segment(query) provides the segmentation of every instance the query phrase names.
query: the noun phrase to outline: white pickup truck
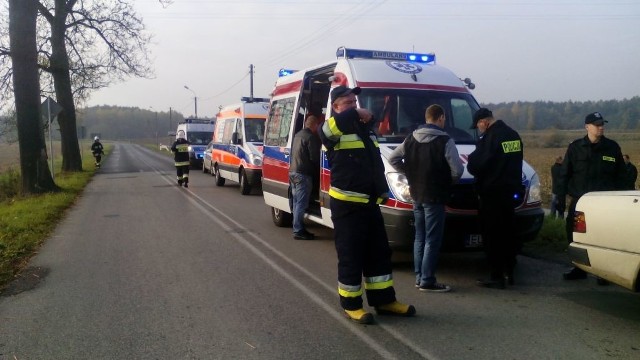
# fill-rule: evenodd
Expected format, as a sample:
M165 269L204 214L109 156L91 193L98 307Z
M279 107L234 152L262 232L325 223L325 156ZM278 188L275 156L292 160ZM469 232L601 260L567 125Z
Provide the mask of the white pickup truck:
M574 265L596 276L614 283L633 291L640 291L640 284L638 280L640 276L640 190L632 191L608 191L588 193L581 197L576 206L576 221L574 226L573 241L569 248L569 254Z

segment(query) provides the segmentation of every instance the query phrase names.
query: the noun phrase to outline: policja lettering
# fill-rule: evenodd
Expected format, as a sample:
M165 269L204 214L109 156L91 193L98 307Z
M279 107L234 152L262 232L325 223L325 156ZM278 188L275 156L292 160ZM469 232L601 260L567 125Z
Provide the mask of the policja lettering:
M510 141L504 142L501 144L503 149L503 152L506 153L520 152L521 150L521 143L518 139L514 141Z

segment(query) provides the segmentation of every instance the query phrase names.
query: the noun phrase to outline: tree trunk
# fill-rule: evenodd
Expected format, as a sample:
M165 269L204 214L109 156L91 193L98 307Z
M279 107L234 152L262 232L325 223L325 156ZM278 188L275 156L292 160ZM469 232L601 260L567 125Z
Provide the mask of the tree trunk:
M62 171L82 171L82 163L78 139L76 124L76 113L71 82L69 59L66 48L65 39L65 23L68 13L65 0L55 0L55 18L51 25L51 43L52 49L50 69L54 82L56 96L56 100L64 110L58 115L57 119L60 126L61 142L61 151L63 158Z
M40 105L40 87L37 63L36 32L37 0L9 0L9 29L11 53L13 72L13 78L20 156L20 162L23 194L57 190L46 160L46 145L42 136Z

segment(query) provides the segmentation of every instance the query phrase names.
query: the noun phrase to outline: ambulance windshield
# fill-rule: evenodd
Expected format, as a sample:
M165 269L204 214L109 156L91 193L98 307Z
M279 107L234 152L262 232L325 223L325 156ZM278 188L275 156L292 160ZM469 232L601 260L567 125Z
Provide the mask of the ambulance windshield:
M420 126L425 124L425 109L432 104L437 104L443 107L446 115L445 130L456 143L476 143L475 131L469 129L472 122L472 115L480 107L470 94L427 90L401 89L369 89L363 88L358 98L359 106L371 110L377 122L373 126L379 137L378 142L402 142L407 135Z
M252 142L263 142L265 126L265 118L246 118L244 122L245 132L247 141Z
M213 132L190 131L189 131L187 136L188 138L187 140L193 145L206 145L212 140Z

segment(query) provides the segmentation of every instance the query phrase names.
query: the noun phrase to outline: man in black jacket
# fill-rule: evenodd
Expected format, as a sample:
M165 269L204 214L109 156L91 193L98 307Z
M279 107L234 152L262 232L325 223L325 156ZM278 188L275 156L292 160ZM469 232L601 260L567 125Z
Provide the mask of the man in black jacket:
M635 183L637 179L638 172L637 169L634 164L630 162L630 158L628 154L624 154L623 157L624 159L627 172L626 182L625 189L630 190L634 190L635 188Z
M552 196L550 213L553 218L558 217L562 219L564 218L564 213L566 209L566 196L561 196L557 195L563 192L560 187L560 178L562 171L562 164L563 160L562 156L558 156L555 161L551 168Z
M299 240L313 240L315 235L307 231L304 225L304 215L309 203L310 196L313 188L313 180L319 172L320 142L317 136L317 130L319 123L318 117L311 115L304 121L304 128L299 131L294 135L291 153L291 160L289 172L289 178L292 190L293 238Z
M569 145L564 158L560 180L561 184L560 196L570 195L570 203L566 220L566 233L569 243L573 241L573 227L575 219L575 211L576 205L581 196L588 192L595 191L624 190L626 170L620 147L616 142L604 136L604 126L607 122L600 113L594 112L585 117L585 128L588 135L574 141ZM586 279L586 273L580 269L576 267L562 275L565 280Z
M444 130L446 119L444 109L435 103L427 108L425 114L426 124L417 129L398 146L389 157L389 163L397 170L405 174L409 183L411 196L413 200L413 208L415 227L414 254L414 269L416 276L416 286L420 291L433 292L450 292L450 286L437 282L435 272L440 249L444 234L445 212L445 204L449 199L453 184L457 182L462 175L464 169L455 144L453 140Z
M385 177L384 168L375 133L370 129L374 121L371 111L356 107L356 95L360 93L360 87L350 88L339 85L330 92L332 116L324 122L319 133L322 143L326 147L331 173L330 200L331 218L334 225L335 244L338 257L338 291L341 305L347 318L362 324L370 324L374 322L373 315L364 310L362 303L362 279L364 275L364 287L369 305L374 307L376 312L381 315L413 316L416 312L414 306L401 303L396 300L392 274L391 253L381 211L378 205L388 200L388 187Z
M495 120L491 111L485 108L481 108L474 115L472 128L477 128L482 137L477 143L475 151L469 155L467 169L475 178L475 183L480 202L479 213L482 237L487 254L491 273L489 279L478 280L478 286L502 289L506 288L506 283L513 284L513 274L516 262L516 256L520 239L516 237L515 230L513 225L515 218L514 207L523 201L524 192L522 182L523 146L521 139L518 133L505 124L502 120Z

